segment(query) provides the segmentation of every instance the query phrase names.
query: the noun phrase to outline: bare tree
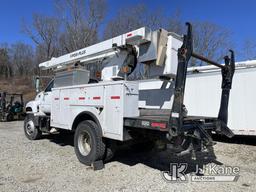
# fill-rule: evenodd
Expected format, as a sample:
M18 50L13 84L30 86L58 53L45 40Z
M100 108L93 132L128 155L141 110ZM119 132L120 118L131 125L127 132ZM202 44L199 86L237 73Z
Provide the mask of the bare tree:
M185 32L184 23L181 18L181 14L180 10L176 10L170 17L169 19L168 17L167 28L170 32L172 32L176 33L180 35L184 33Z
M147 26L153 29L160 28L166 28L170 31L182 35L186 31L184 23L181 18L181 12L178 10L167 19L158 12L151 13L143 3L134 7L130 7L122 9L118 12L117 17L113 18L107 25L104 34L106 39L135 29L143 26ZM208 22L193 22L194 40L194 50L198 53L206 56L217 61L222 61L223 57L229 48L231 43L229 39L230 35L229 31L222 27L212 23ZM203 63L192 58L190 65L203 65Z
M105 0L56 0L56 6L59 14L58 17L51 17L34 14L32 26L31 28L26 27L24 31L27 33L36 44L36 55L37 61L47 60L54 56L74 51L81 48L85 47L97 42L98 40L99 27L104 18L106 10L106 5ZM180 18L181 12L177 11L169 18L167 18L162 15L160 10L156 10L152 13L143 3L136 6L121 8L115 17L108 22L104 31L104 38L109 38L135 29L143 26L147 26L153 29L164 27L173 32L180 34L184 33L184 23ZM194 22L194 47L196 52L210 58L220 61L228 48L230 48L229 33L227 30L215 24L208 22ZM202 65L203 63L192 59L191 65Z
M17 42L11 46L10 52L12 65L15 66L15 73L20 76L29 76L35 67L33 63L34 54L33 51L32 46L19 42Z
M227 52L232 46L230 39L230 32L226 29L223 27L213 23L204 21L199 21L201 22L192 22L193 28L194 51L200 54L217 61L218 62L222 62L224 56ZM168 25L168 30L174 32L178 34L182 34L187 31L186 30L184 23L186 23L180 18L181 14L178 10L169 20ZM203 65L206 63L204 63L193 58L192 57L190 64L192 66L199 65Z
M243 50L241 54L242 55L244 59L249 60L251 60L256 59L256 41L255 41L251 39L246 39L244 42L243 46Z
M54 56L58 54L58 41L60 29L60 24L59 20L54 17L46 16L38 14L34 14L33 17L33 22L31 26L29 26L25 24L23 26L23 30L34 42L38 47L43 50L43 55L42 60L47 60Z
M209 58L217 61L218 62L222 62L224 56L227 52L232 47L230 39L230 32L226 29L216 24L209 22L195 22L193 23L194 45L194 51ZM194 59L191 60L191 65L204 65L203 61L198 61Z
M66 52L71 52L78 49L85 47L94 43L98 40L98 36L99 26L103 19L105 15L106 7L105 0L91 0L87 1L83 0L66 0L62 1L58 0L56 2L57 10L59 10L61 21L63 25L64 30L60 37L60 47Z
M4 44L0 46L0 76L7 78L12 77L13 75L13 71L12 66L10 61L9 52L9 48L7 44Z
M116 17L109 21L105 29L104 33L104 37L105 39L113 37L133 30L141 27L145 26L149 27L153 29L164 27L165 23L165 17L162 16L160 10L155 10L155 12L150 12L144 4L139 4L139 5L131 7L121 8L118 12Z

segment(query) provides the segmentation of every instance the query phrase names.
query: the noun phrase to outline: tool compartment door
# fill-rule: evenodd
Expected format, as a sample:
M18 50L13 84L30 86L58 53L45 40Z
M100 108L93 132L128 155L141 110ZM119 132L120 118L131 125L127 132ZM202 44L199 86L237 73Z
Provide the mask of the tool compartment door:
M54 89L53 91L53 95L52 100L53 98L51 117L51 126L65 129L69 129L70 117L70 102L71 98L70 97L70 90L68 89Z
M51 125L55 123L59 123L60 121L60 90L53 90L52 93L52 98L51 113Z
M107 84L104 88L104 112L103 119L104 127L105 127L103 131L104 132L104 136L110 138L120 140L124 139L123 138L123 89L123 85L121 84L116 84L118 85L114 85L108 86Z

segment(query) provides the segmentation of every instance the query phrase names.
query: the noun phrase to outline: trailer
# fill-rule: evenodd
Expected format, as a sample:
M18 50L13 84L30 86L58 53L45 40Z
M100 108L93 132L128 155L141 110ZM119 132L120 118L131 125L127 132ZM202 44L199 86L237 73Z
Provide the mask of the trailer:
M111 158L117 145L132 141L149 144L162 149L168 148L180 155L189 153L193 154L197 151L206 150L214 144L210 133L214 131L232 138L233 133L227 126L229 93L231 88L233 75L235 70L235 63L234 52L230 50L230 56L225 56L225 65L219 64L193 52L193 45L192 26L187 22L187 34L182 37L162 29L154 31L144 27L136 30L79 50L39 64L40 69L53 69L56 73L55 77L44 90L37 95L34 101L30 101L26 106L27 115L24 124L24 131L27 138L31 140L39 139L43 133L51 133L53 129L60 130L68 130L75 133L74 138L74 145L76 156L81 163L98 167L103 167L103 163ZM191 57L205 61L221 69L222 79L220 105L217 117L197 116L188 116L184 100L184 94L186 82L188 63ZM143 97L148 98L143 91L143 81L129 79L139 65L147 66L149 75L152 76L151 83L156 79L163 85L170 85L167 89L168 96L150 97L153 102L158 102L163 98L169 100L169 109L160 108L154 109L146 107L148 100L142 107ZM95 66L101 66L100 72L85 69L88 64ZM161 93L161 88L156 92Z
M231 129L235 135L247 135L256 136L256 126L254 120L254 110L256 107L255 99L256 97L256 92L254 88L254 83L256 80L256 63L255 59L250 61L242 61L236 63L236 73L233 80L234 84L233 83L229 105L228 110L229 112L228 125ZM221 93L219 89L220 84L218 83L221 79L221 73L219 69L215 67L209 66L202 66L200 67L192 67L188 69L187 86L186 86L184 103L185 103L188 110L188 115L200 115L204 114L208 116L215 116L218 110L216 106L221 102L217 99L220 97ZM202 92L201 89L207 89L207 92Z

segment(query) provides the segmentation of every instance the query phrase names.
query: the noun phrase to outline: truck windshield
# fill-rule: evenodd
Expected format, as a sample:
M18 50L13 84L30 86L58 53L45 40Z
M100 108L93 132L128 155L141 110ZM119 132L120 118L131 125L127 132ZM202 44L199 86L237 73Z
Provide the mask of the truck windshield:
M54 85L54 80L51 80L49 84L47 86L45 90L45 92L50 92L52 89Z

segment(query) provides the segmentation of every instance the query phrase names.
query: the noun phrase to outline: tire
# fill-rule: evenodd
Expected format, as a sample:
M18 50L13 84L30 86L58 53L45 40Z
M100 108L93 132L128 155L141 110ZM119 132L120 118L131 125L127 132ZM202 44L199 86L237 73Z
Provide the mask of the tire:
M116 151L117 145L115 141L108 140L107 142L106 140L106 149L105 153L104 158L103 157L104 162L108 162L113 158Z
M36 140L40 138L41 138L42 134L41 130L39 130L39 127L35 126L35 122L34 115L32 114L30 114L26 116L24 122L24 132L26 137L30 140Z
M102 139L102 135L100 129L96 123L90 120L86 120L79 123L76 129L74 139L74 146L76 155L79 161L84 164L89 166L94 162L101 160L103 160L103 155L104 157L106 147Z
M14 115L11 113L9 113L6 118L7 121L13 121L14 119Z

